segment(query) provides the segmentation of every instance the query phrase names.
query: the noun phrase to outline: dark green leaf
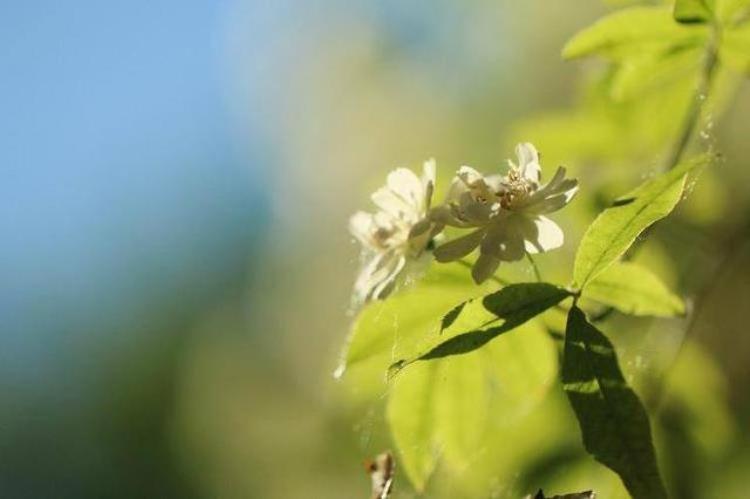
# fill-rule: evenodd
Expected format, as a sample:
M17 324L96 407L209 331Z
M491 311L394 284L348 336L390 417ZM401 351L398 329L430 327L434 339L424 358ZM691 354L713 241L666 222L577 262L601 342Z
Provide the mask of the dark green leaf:
M658 470L647 413L634 391L628 386L621 372L613 346L603 334L588 322L584 314L576 305L568 313L562 372L564 388L579 422L585 447L597 460L617 473L634 499L666 499L666 494Z

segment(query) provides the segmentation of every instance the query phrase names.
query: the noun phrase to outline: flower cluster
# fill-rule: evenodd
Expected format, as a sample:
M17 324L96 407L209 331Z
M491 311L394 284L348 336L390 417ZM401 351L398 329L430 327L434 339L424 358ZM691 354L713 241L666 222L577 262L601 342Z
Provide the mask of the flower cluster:
M357 212L350 220L350 231L362 243L367 259L354 287L355 299L360 302L385 298L396 286L397 280L411 262L418 261L446 226L471 230L467 233L434 248L434 258L440 262L450 262L465 257L479 247L479 255L472 269L474 282L481 283L493 275L502 261L518 261L526 255L551 250L563 245L563 233L559 226L544 215L559 210L569 203L578 189L577 180L565 178L565 168L559 167L550 181L542 186L539 154L531 143L523 143L516 147L517 163L510 161L507 173L485 176L469 166L461 166L452 182L444 204L432 208L431 201L435 183L435 162L431 160L425 163L421 180L411 170L400 168L388 174L387 184L373 194L372 199L379 209L374 213Z
M422 256L428 245L442 228L432 221L430 215L431 201L435 183L435 160L428 160L424 165L421 179L409 169L399 168L388 174L386 185L377 190L372 196L372 200L379 210L374 213L358 212L351 217L349 225L350 232L360 241L367 259L354 285L354 298L359 302L385 298L394 288L398 276L402 273L409 262L417 260Z

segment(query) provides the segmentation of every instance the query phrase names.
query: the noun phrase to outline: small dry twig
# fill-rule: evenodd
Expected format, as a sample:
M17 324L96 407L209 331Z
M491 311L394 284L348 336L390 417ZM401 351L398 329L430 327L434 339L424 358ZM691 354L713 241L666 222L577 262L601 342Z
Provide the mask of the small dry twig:
M371 478L372 488L371 499L386 499L391 493L395 468L395 462L390 451L386 451L378 455L372 460L366 462L366 468Z

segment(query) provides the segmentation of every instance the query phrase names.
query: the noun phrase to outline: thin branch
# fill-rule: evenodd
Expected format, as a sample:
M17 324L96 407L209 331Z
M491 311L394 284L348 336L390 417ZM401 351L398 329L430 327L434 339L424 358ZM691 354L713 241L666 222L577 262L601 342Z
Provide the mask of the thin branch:
M664 171L670 170L677 166L681 161L699 122L704 103L706 102L713 78L718 60L718 29L714 27L705 50L703 67L699 77L699 81L676 141L664 165Z
M707 99L712 82L718 60L718 29L714 26L704 53L704 62L697 87L676 140L665 162L663 170L668 171L676 167L681 161L699 122L704 104ZM624 262L632 259L645 240L645 234L652 233L658 222L646 230L643 235L623 257ZM615 310L611 307L607 307L591 319L593 323L604 322Z

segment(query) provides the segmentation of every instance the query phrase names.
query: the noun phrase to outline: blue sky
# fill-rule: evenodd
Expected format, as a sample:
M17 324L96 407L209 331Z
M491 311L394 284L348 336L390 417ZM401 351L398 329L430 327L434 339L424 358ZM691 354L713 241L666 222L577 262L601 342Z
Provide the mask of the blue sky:
M32 0L0 3L0 276L0 367L22 379L42 373L40 366L54 366L60 351L73 351L140 314L144 316L162 299L195 300L215 293L242 268L254 246L261 242L269 217L267 193L271 174L278 166L273 150L285 144L264 125L275 109L275 94L274 48L311 24L329 30L329 21L346 15L365 16L381 30L385 49L429 64L441 79L453 79L459 89L485 68L487 55L467 61L453 25L472 21L466 6L443 0L405 4L393 0L352 3L341 0L307 1L134 0L122 2ZM240 69L250 76L249 87L236 84ZM242 29L240 40L230 40L234 30Z
M76 349L76 338L62 333L71 330L105 330L128 315L140 313L150 302L191 284L190 295L213 293L247 255L266 219L265 174L257 165L269 153L252 137L243 137L235 127L227 89L222 33L226 3L206 0L192 1L67 2L33 1L0 3L0 238L0 318L0 366L24 377L50 361L60 347Z

